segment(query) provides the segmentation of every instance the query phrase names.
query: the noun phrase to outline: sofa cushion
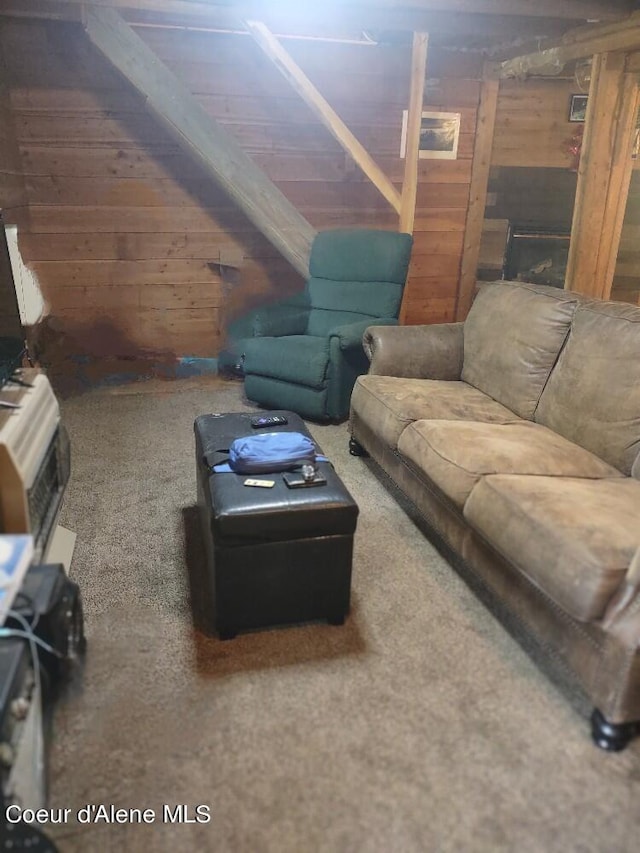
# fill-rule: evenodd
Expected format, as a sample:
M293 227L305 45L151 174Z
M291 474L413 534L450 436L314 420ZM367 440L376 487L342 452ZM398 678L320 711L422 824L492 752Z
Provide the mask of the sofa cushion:
M380 281L376 278L365 281L351 281L310 278L307 284L307 291L312 308L321 310L350 312L368 315L372 317L397 317L404 289L402 283Z
M421 419L469 420L496 423L507 423L520 420L514 413L478 390L460 381L413 379L375 375L365 375L358 378L351 397L351 406L361 420L367 424L375 434L390 446L395 448L399 437L408 424Z
M326 376L329 359L329 339L303 335L292 335L281 337L261 337L246 340L244 368L247 373L276 378L280 380L296 383L313 388L322 388L326 382Z
M596 620L603 615L607 604L621 582L640 543L640 482L626 477L597 480L516 475L495 475L482 478L473 489L465 505L464 516L494 548L509 560L558 605L575 618L582 621Z
M576 313L568 340L541 398L535 420L585 447L629 475L640 450L640 308L620 303L594 301L580 306Z
M405 429L398 441L398 451L432 479L453 502L462 507L474 486L484 474L519 474L595 478L622 476L617 470L586 450L544 427L527 421L508 424L493 424L472 422L420 420L415 422Z
M406 280L413 238L410 234L374 229L356 229L341 228L322 231L317 234L313 242L309 264L311 277L330 279L336 281L392 282L403 285Z
M360 313L346 311L328 310L312 308L309 313L308 321L306 331L308 335L320 337L326 337L334 328L358 322L367 321L371 324L375 323L378 318Z
M462 379L511 409L523 418L532 418L545 384L566 338L579 299L577 295L555 288L519 282L495 282L482 285L464 324L464 355Z

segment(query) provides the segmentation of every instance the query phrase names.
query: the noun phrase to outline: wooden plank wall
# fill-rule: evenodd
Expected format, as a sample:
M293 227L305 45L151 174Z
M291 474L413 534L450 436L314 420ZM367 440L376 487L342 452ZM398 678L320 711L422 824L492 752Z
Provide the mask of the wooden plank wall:
M25 223L26 203L25 191L8 89L6 85L6 72L0 51L0 207L2 211L2 221L4 225ZM0 251L0 335L14 336L19 322L16 317L16 299L10 262L5 251Z
M50 310L50 323L66 340L68 350L87 355L167 355L214 356L218 350L225 293L235 279L228 268L219 267L220 255L241 264L240 282L229 300L231 305L248 281L256 292L270 288L269 272L297 285L297 277L214 186L204 180L143 107L142 102L90 44L79 25L48 22L6 22L2 35L11 84L11 101L29 201L29 228L18 237L22 255L37 277ZM273 266L267 271L265 257ZM169 43L170 32L162 32Z
M9 72L11 104L28 196L29 226L20 231L21 254L38 278L56 328L79 354L121 356L163 354L215 357L223 343L225 325L252 306L299 289L301 279L215 185L206 180L144 109L140 99L89 43L78 24L4 18L0 38ZM143 39L186 83L209 112L228 127L245 149L316 229L354 225L397 228L397 216L305 106L248 36L140 28ZM462 130L457 161L421 161L415 248L408 291L408 322L441 322L454 316L479 88L477 60L431 51L425 108L461 111ZM402 162L399 156L402 112L408 97L410 42L373 46L286 40L287 49L395 183L402 181Z
M14 224L24 218L26 211L26 197L19 152L15 130L14 118L12 113L9 88L7 84L8 73L4 62L4 58L0 45L0 206L5 224Z
M581 92L573 79L557 78L532 78L524 80L501 80L492 159L492 163L500 167L557 168L569 168L572 161L567 141L582 124L568 122L570 96Z
M414 228L414 246L408 284L405 294L406 309L405 320L407 324L454 322L460 275L465 225L469 200L472 160L481 83L482 62L480 57L469 54L440 54L430 46L427 64L427 77L424 98L424 110L461 113L461 127L457 160L421 159L419 165L417 201Z

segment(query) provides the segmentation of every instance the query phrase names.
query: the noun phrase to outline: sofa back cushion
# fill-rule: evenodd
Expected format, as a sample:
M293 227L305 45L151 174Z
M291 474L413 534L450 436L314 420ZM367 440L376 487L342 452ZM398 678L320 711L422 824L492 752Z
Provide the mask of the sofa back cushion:
M638 475L636 460L640 451L640 308L620 303L592 301L580 306L576 312L566 345L543 393L535 416L536 420L594 453L627 475Z
M310 259L310 277L336 281L391 282L405 286L413 239L410 234L374 229L349 229L345 228L319 232L313 242Z
M375 319L386 317L397 317L402 299L402 286L395 283L383 282L345 282L311 278L306 285L311 305L308 317L307 335L326 336L332 328L368 319L374 324Z
M311 307L306 334L324 336L333 328L362 320L381 318L398 318L411 252L412 238L409 234L373 229L336 229L318 233L314 241L310 259L310 277L307 284L307 292Z
M523 418L532 419L540 397L568 333L579 298L576 294L555 288L520 282L499 281L482 285L464 324L464 355L462 377L464 381L487 394Z

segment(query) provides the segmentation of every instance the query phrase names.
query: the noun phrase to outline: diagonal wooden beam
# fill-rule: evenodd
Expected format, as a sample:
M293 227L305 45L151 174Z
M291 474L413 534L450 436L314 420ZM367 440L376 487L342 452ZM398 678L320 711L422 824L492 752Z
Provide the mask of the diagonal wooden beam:
M465 319L472 304L476 286L478 263L487 196L499 89L496 65L486 62L484 69L477 118L468 211L465 225L464 242L456 310L456 320L460 321Z
M229 195L238 205L249 219L303 276L307 278L311 245L316 234L315 230L259 168L241 149L231 135L208 114L191 93L160 60L113 8L90 7L85 9L84 26L91 41L144 97L146 106L162 123L177 141Z
M261 22L246 20L245 25L256 42L285 78L303 99L339 143L397 212L400 212L400 194L391 181L316 88L268 28Z
M543 43L537 51L501 62L500 77L521 77L531 74L558 75L569 62L601 53L607 53L640 49L640 13L635 13L613 24L592 25L569 31L558 41Z

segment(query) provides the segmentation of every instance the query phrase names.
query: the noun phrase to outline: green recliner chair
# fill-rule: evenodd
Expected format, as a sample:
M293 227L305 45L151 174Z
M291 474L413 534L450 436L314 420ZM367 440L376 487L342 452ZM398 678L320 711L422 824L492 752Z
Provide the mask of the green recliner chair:
M253 318L252 335L236 343L242 353L246 397L267 408L291 410L313 421L342 420L348 415L351 392L357 376L367 371L368 363L362 344L363 333L369 325L396 325L406 280L413 240L410 234L368 229L342 229L318 233L313 243L310 260L310 277L301 295L258 311Z

